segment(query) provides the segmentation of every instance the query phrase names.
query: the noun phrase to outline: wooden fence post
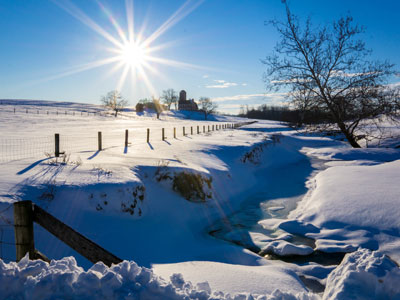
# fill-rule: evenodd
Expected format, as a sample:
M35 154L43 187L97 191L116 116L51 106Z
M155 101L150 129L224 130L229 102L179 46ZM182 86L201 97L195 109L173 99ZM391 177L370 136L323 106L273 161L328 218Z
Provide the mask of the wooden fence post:
M174 126L173 131L173 135L175 139L176 137L176 129Z
M99 131L98 134L98 151L102 151L102 132Z
M183 126L183 136L185 136L185 126Z
M208 132L210 132L210 125L208 125Z
M197 134L199 134L200 133L199 126L197 126Z
M203 133L205 133L205 125L203 125Z
M60 137L58 133L56 133L55 136L55 157L59 157L60 153Z
M29 258L34 260L35 256L35 251L33 229L33 216L32 201L21 201L13 203L14 209L14 222L15 234L16 256L16 261L20 261L28 252L29 254Z
M125 132L125 147L128 147L128 129L126 129Z
M162 141L166 140L165 139L165 130L166 129L162 128Z
M193 127L191 125L191 135L193 135Z
M26 113L28 113L28 109L26 109Z
M150 130L151 129L147 128L147 143L149 143L150 137Z
M215 129L214 125L212 125L212 131L216 130Z

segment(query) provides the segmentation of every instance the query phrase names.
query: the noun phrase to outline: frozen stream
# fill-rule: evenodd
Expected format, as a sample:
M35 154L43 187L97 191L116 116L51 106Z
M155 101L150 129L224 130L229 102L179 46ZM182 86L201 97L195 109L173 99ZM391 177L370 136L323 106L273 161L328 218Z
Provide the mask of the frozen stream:
M308 159L305 157L296 162L288 165L284 168L279 167L266 169L259 172L259 176L265 178L261 186L256 193L250 195L242 204L239 210L214 224L210 229L210 233L215 237L229 241L243 246L257 253L262 250L262 245L267 241L273 240L283 234L283 230L269 230L260 225L259 221L270 219L285 219L288 215L296 206L298 201L301 200L307 191L304 179L309 177L314 171ZM301 243L312 244L312 240L293 236L289 240L295 244Z
M326 168L322 162L317 159L311 159L300 152L301 142L300 144L297 136L288 134L282 137L280 143L268 145L264 151L267 158L271 157L275 160L272 164L267 162L267 166L258 170L257 175L258 183L252 191L241 204L240 208L226 217L215 222L208 230L212 236L241 246L269 259L278 259L299 265L306 263L313 262L323 265L338 265L344 257L344 253L326 253L315 250L311 253L276 255L273 251L265 250L267 245L275 241L284 241L300 247L315 248L315 243L313 239L277 228L272 229L273 225L287 219L290 212L295 209L299 201L304 197L307 192L306 182L320 171ZM321 292L325 287L318 282L307 280L299 274L306 286L316 292ZM266 227L265 224L272 224Z

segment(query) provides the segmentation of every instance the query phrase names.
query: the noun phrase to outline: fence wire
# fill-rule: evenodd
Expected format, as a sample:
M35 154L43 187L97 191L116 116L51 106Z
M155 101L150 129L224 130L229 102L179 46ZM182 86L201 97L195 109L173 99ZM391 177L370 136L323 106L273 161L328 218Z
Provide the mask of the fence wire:
M18 160L29 159L41 159L55 155L55 136L48 136L46 137L30 137L22 138L0 137L0 163L7 163ZM217 125L209 123L205 125L203 123L193 125L173 124L169 125L167 124L163 127L148 128L144 127L128 128L128 146L141 145L158 141L162 141L163 137L163 129L164 131L164 140L171 140L175 137L179 139L184 135L191 136L193 127L193 135L197 135L197 125L199 128L199 134L207 133L210 131L217 131ZM60 154L76 154L88 152L95 152L99 150L98 132L94 132L90 135L69 135L59 134L59 146ZM102 151L111 148L125 146L126 132L123 130L116 130L102 132ZM245 124L234 124L235 128ZM149 130L149 140L147 140L147 130Z
M0 163L3 163L22 159L40 157L45 157L46 153L50 153L54 151L54 139L50 137L21 138L6 138L0 137Z

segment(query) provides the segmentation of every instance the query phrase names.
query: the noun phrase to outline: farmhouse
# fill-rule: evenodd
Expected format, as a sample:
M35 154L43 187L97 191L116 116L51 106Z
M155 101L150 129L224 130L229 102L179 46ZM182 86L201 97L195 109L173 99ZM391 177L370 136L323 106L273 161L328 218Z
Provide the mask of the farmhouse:
M179 94L178 108L179 110L188 111L196 111L198 110L198 106L194 100L195 99L191 99L187 100L186 90L181 90Z

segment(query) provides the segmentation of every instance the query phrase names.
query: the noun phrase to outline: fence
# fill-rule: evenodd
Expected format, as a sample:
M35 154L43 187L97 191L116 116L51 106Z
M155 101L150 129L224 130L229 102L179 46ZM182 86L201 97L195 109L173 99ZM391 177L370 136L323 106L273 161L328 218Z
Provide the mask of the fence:
M125 132L99 132L92 136L82 136L80 137L68 135L62 135L56 134L52 137L4 138L0 136L0 163L7 163L16 160L35 158L42 158L54 156L58 157L61 153L74 153L96 151L101 151L110 148L124 146L126 152L128 147L132 145L149 144L156 141L165 141L182 137L204 134L208 134L209 132L227 129L233 129L253 122L227 123L203 126L201 131L201 125L183 126L179 133L176 127L156 128L126 129Z
M90 260L94 262L101 260L107 264L115 263L121 260L103 249L58 220L48 214L40 208L29 202L31 204L22 205L26 208L18 208L18 203L10 204L1 203L2 208L0 211L0 258L4 260L11 261L18 260L28 252L31 258L38 258L46 260L45 256L35 249L33 239L33 228L32 222L35 222L44 228L78 252ZM50 138L38 138L35 140L43 142L33 146L35 139L31 140L32 142L27 144L26 140L16 139L2 149L11 149L14 153L7 156L2 151L2 158L6 158L19 159L37 155L43 155L43 152L51 153L57 156L61 155L63 151L79 151L83 150L100 151L114 142L107 142L100 131L97 135L84 141L72 137L56 135ZM212 129L217 130L231 129L252 123L247 121L246 123L226 124L203 125L187 126L185 131L183 126L181 132L187 135L208 134ZM151 130L147 128L144 134L143 144L150 142L152 137L157 139L161 142L172 137L177 128L174 127L169 130L169 138L164 127L159 130ZM118 139L121 147L123 145L121 139L124 138L124 145L129 145L130 139L129 130L127 135L122 133ZM29 150L22 150L21 145L28 145ZM17 216L27 214L29 215L24 217ZM16 253L15 257L9 253ZM14 206L14 216L12 208Z
M29 259L41 259L45 261L50 261L47 257L35 248L34 239L34 228L33 223L36 223L59 239L93 263L101 261L107 265L116 264L122 261L122 260L87 238L30 201L22 201L13 203L14 213L14 225L15 239L16 261L20 260L29 252Z

